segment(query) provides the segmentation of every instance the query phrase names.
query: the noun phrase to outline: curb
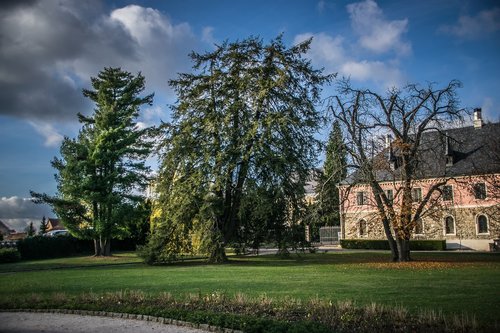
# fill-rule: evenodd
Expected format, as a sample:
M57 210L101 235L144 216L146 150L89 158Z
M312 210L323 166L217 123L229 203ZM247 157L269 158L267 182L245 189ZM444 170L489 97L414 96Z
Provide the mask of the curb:
M205 330L209 332L226 333L244 333L243 331L204 324L200 324L183 321L170 318L158 317L146 315L138 314L121 313L101 311L80 310L60 309L1 309L0 312L11 312L46 313L68 314L72 314L84 316L94 316L114 318L129 319L154 322L162 324L166 324L192 328Z

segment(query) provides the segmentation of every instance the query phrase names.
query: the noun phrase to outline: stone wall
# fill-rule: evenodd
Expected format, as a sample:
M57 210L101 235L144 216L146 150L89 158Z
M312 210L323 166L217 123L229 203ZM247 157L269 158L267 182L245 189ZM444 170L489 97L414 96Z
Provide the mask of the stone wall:
M456 240L463 239L486 240L500 238L500 207L498 206L486 207L450 208L441 212L439 216L427 217L423 217L423 224L424 232L420 235L414 235L413 238L418 239L437 239ZM385 239L382 223L376 212L351 212L344 215L344 219L343 237L347 239L365 238L370 239ZM477 216L481 214L486 215L488 222L488 234L478 234L477 229ZM455 234L446 235L444 231L445 218L448 216L454 217L455 225ZM366 220L366 235L359 235L359 221Z

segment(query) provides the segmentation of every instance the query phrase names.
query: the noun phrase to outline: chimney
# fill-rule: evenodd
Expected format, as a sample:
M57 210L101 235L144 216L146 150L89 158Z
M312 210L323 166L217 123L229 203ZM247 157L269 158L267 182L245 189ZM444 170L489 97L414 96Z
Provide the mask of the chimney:
M447 131L445 134L445 150L446 166L452 166L454 162L453 155L453 150L451 146L451 142L450 137L449 138Z
M479 129L481 128L483 124L482 117L482 112L481 108L475 108L474 111L474 128Z
M387 134L386 137L385 143L385 147L386 149L391 147L392 137L392 135L391 134Z

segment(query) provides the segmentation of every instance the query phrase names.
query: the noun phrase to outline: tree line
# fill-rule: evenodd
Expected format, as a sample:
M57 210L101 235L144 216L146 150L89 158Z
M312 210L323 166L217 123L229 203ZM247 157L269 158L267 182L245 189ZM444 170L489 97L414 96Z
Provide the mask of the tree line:
M256 37L220 45L211 52L189 54L193 64L192 72L180 74L168 83L177 94L177 102L171 106L171 121L147 129L137 125L141 107L153 104L153 94L143 94L146 79L140 73L134 75L119 68L106 68L91 80L92 89L84 90L83 95L95 104L92 115L77 114L82 127L76 138L64 138L59 157L52 159L59 191L54 196L32 192L33 197L50 205L72 235L94 241L95 255L111 255L110 240L126 236L129 221L147 218L150 223L149 237L141 252L147 263L162 262L197 253L206 255L210 262L219 263L227 260L225 251L228 246L240 251L249 248L257 248L263 243L274 243L283 255L291 249L305 246L304 224L339 225L338 183L347 176L348 170L374 168L364 149L371 129L375 126L391 130L402 144L411 140L415 129L424 129L447 116L451 122L458 111L454 94L457 84L453 83L443 90L417 90L415 85L403 99L395 89L387 97L364 90L355 90L344 80L338 81L341 88L336 96L328 100L333 116L317 107L321 102L323 86L334 82L336 76L314 68L306 56L311 40L287 47L280 36L267 43ZM332 128L326 147L324 168L318 180L316 201L311 207L304 204L304 187L317 163L323 144L316 135L326 121ZM391 242L396 258L405 259L406 241L415 216L410 213L397 219L389 211L383 225L397 231ZM153 178L144 160L155 152L159 158L159 173ZM405 174L411 182L414 150L410 149L402 155L407 166ZM423 99L434 102L439 111L420 117L429 104L417 103ZM154 188L154 199L148 203L143 194L147 186ZM377 194L379 190L369 170L363 174ZM403 106L413 105L409 114ZM448 105L438 104L445 98Z

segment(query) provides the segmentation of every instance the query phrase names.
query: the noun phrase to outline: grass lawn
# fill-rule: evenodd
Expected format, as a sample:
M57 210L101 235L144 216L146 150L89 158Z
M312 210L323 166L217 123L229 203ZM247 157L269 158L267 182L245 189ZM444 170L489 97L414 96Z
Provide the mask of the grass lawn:
M99 259L87 257L78 257L0 265L0 298L31 293L49 294L59 292L74 294L91 291L97 293L127 290L139 290L149 293L171 292L174 296L195 293L209 294L215 291L232 295L240 292L252 296L266 295L273 298L290 298L301 299L319 298L333 300L351 300L359 304L379 303L390 306L403 306L412 311L423 309L441 310L447 314L473 314L480 321L485 322L497 320L500 309L500 255L487 253L431 252L412 253L415 261L408 263L389 263L390 256L388 252L334 252L302 255L298 257L293 255L288 259L279 259L272 255L255 257L232 257L227 265L208 265L198 261L178 263L164 266L145 266L132 254L120 254L110 259ZM127 265L102 265L107 264L127 263Z

